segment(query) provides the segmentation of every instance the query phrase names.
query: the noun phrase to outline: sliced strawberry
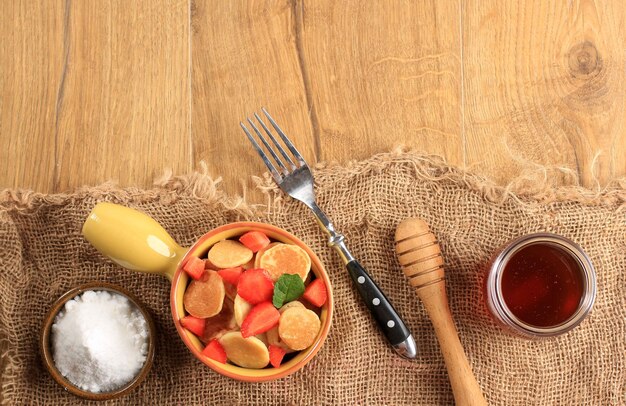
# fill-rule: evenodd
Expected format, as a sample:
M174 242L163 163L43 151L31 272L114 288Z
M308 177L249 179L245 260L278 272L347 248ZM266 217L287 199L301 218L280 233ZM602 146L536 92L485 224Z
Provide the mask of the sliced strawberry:
M179 320L183 327L199 337L202 337L204 332L205 326L205 319L201 318L193 317L195 316L188 315Z
M306 288L303 297L312 304L318 307L320 307L326 302L327 298L327 291L326 287L324 283L321 279L314 279Z
M271 301L265 301L252 308L242 323L241 328L241 335L245 338L266 332L276 326L280 318L280 314Z
M242 235L239 239L240 242L255 253L270 244L269 238L263 233L259 231L251 231Z
M222 278L224 281L233 285L237 285L237 283L243 271L243 267L239 266L240 267L222 269L218 271L218 273Z
M217 339L212 339L202 352L202 354L214 360L222 363L226 363L227 359L226 353L224 349Z
M249 303L254 305L266 301L271 301L273 296L274 288L274 284L268 273L262 269L251 269L242 273L238 281L237 288L237 293L245 300Z
M286 352L284 349L278 346L273 345L269 345L269 354L270 362L273 367L278 368L281 364Z
M204 272L205 266L205 261L197 257L191 257L185 264L183 268L184 271L195 280L199 280L202 276Z

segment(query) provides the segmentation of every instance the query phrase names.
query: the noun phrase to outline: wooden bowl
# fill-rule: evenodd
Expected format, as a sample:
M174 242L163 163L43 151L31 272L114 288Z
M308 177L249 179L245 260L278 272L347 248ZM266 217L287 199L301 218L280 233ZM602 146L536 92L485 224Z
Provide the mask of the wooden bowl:
M75 395L90 400L107 400L117 398L126 395L140 384L147 376L152 366L155 352L155 339L156 333L154 324L149 314L136 297L125 289L115 285L103 282L92 282L73 289L67 292L54 303L46 318L41 332L40 345L40 350L44 364L54 380L66 390ZM63 376L57 368L54 362L50 342L51 328L58 313L64 306L66 302L89 290L98 291L107 291L124 296L141 311L149 330L148 345L148 349L145 362L143 366L136 376L129 382L116 390L109 392L100 392L96 393L83 390L75 385Z

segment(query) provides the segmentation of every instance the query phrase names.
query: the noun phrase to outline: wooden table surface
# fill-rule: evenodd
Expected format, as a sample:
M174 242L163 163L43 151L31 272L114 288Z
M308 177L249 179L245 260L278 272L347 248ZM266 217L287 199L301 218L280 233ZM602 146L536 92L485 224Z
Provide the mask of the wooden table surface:
M626 174L626 5L621 1L411 0L401 1L320 0L304 1L157 0L27 1L0 0L0 187L22 187L44 192L58 192L115 178L123 185L147 186L168 167L178 174L194 170L205 160L213 176L223 175L225 190L241 194L242 184L251 185L250 176L266 170L240 131L239 121L265 105L300 148L308 161L360 159L400 144L445 157L450 164L471 167L503 184L525 169L547 164L570 168L578 174L583 185L593 187Z

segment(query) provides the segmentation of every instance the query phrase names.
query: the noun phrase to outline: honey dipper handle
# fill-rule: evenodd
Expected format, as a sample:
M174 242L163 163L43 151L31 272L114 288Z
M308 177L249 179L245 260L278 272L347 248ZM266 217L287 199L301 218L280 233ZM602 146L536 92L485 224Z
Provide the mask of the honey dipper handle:
M434 328L448 372L455 399L456 405L487 405L482 392L474 376L459 338L455 325L450 312L446 295L444 281L424 288L420 295L422 301L428 313Z
M422 301L433 325L446 365L455 399L457 405L467 405L478 406L487 404L472 371L460 341L449 307L445 287L443 260L438 242L426 223L419 219L406 219L399 224L396 231L396 249L399 261L411 285L416 288L416 292Z

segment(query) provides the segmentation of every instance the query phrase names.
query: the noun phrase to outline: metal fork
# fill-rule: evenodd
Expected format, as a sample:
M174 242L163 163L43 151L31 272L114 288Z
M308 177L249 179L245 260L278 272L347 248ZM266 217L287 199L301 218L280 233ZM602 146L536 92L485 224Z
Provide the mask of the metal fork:
M281 189L291 197L300 201L312 210L320 226L329 236L328 244L338 251L359 293L378 324L379 327L397 353L407 358L413 358L417 355L415 342L410 332L387 298L365 270L354 258L344 243L344 236L336 231L330 220L316 203L313 186L314 179L309 167L302 156L289 139L263 107L262 111L282 140L290 153L284 149L258 114L254 113L254 116L275 147L270 144L252 120L247 117L247 121L260 140L270 156L266 154L243 122L239 123L243 130L269 170L273 178Z

